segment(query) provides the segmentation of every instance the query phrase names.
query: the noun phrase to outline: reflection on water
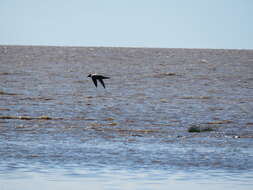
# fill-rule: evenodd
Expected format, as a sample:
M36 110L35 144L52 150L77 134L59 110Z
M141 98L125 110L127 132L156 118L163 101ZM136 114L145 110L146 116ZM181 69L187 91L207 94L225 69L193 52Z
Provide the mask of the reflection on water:
M231 185L246 189L253 183L249 179L253 177L253 79L253 51L217 50L105 48L9 47L0 46L0 158L0 184L5 184L1 189L13 189L13 181L19 183L20 187L34 189L36 184L44 184L49 189L59 186L63 189L72 186L81 189L80 185L89 183L91 187L105 186L111 189L121 187L122 182L127 189L147 187L165 189L168 183L178 189L186 187L198 188L196 184L204 184L214 189L227 189ZM108 75L112 78L107 81L107 88L95 88L87 76L91 71ZM212 130L198 133L191 132L189 127L207 128ZM29 186L24 186L33 179Z
M185 189L185 188L193 190L206 188L215 190L216 189L241 189L250 190L252 187L252 173L249 175L243 175L235 173L224 173L219 171L215 171L210 170L208 173L203 171L193 172L195 171L182 172L174 171L146 170L136 170L132 171L108 169L104 170L78 170L73 171L67 170L54 170L51 174L48 170L45 172L16 172L15 175L6 175L0 178L1 189L36 189L40 190L49 189L60 189L64 190L71 189L86 189L90 188L97 189L166 189L170 188L175 189Z

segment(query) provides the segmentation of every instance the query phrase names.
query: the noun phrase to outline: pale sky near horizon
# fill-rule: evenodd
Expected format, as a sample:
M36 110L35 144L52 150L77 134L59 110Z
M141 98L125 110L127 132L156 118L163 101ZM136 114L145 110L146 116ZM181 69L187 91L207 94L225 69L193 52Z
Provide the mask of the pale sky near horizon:
M98 46L143 47L184 48L253 49L253 0L71 0L0 0L0 45L45 45L68 46Z

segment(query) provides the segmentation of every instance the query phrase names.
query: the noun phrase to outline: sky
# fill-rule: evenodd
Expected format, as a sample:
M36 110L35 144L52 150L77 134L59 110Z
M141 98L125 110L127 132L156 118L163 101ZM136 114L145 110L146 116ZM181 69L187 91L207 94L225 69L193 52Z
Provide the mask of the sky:
M149 47L172 48L204 48L227 49L253 49L253 0L0 0L0 45L41 45L64 46L96 46L131 47Z

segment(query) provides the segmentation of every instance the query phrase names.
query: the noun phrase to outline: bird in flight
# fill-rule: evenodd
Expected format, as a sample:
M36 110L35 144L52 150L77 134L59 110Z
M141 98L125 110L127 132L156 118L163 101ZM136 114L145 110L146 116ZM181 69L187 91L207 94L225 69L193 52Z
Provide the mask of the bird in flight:
M92 78L93 81L95 86L97 87L97 80L101 83L104 88L105 88L105 83L104 85L103 79L109 79L109 77L104 77L106 76L101 75L94 73L96 74L89 74L88 77Z

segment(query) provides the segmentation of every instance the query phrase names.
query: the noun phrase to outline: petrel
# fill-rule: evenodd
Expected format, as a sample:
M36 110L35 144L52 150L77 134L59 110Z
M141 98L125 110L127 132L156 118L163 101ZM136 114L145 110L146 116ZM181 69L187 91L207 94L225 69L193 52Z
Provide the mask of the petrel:
M97 80L99 80L99 81L102 85L105 89L105 83L104 85L103 79L109 79L109 77L106 77L102 75L96 74L89 74L88 77L91 77L93 81L95 86L97 87Z

